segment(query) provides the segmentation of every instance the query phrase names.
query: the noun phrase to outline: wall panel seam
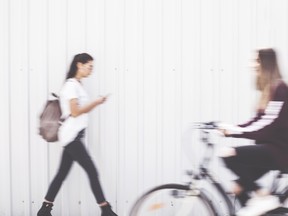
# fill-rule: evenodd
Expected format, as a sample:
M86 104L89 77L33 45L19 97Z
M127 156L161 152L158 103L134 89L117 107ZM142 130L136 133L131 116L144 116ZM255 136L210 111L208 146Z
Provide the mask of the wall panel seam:
M28 137L27 135L28 147L27 145L28 149L27 151L28 153L28 186L28 210L30 213L31 209L31 132L30 134L31 130L30 117L31 117L30 112L30 106L31 102L30 95L30 77L31 79L30 57L29 53L30 53L30 9L30 0L27 0L26 11L27 9L27 18L26 16L27 22L27 49L26 53L27 55L26 59L27 63L27 110L28 108L27 117L28 120L27 125L27 129Z
M11 140L12 136L12 128L11 123L12 119L11 114L11 73L11 62L12 64L11 57L11 34L12 36L11 29L11 1L9 0L7 0L8 4L8 23L9 21L8 28L8 53L8 79L9 87L8 85L9 95L8 99L9 107L9 176L10 182L9 186L10 190L10 214L12 214L13 205L13 201L12 184L11 185L12 179L12 149L11 144L12 144Z

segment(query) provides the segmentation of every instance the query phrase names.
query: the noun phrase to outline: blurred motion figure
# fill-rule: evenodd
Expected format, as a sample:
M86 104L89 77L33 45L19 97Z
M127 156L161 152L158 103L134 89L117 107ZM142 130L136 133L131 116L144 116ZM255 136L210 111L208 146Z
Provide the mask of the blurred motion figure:
M221 155L227 167L237 175L238 177L232 190L239 198L244 206L237 212L237 216L252 216L261 215L266 212L276 208L280 206L280 202L277 197L270 194L269 190L260 187L255 181L271 170L288 170L288 88L286 84L283 80L279 70L276 53L274 49L269 48L267 49L258 49L255 63L256 89L260 91L260 96L255 117L246 123L234 126L226 124L220 124L220 129L226 137L245 138L255 140L256 145L242 146L234 148L230 148Z

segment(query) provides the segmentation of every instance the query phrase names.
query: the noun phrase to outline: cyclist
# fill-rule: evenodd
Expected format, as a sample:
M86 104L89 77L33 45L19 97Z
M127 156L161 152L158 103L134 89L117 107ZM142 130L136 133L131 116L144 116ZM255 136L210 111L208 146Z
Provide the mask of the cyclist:
M236 216L254 216L262 214L280 206L280 200L275 196L271 195L269 191L259 186L256 182L260 177L271 170L283 170L288 168L288 88L286 84L282 79L277 62L277 58L275 50L270 48L266 49L258 49L255 65L256 87L260 92L260 99L257 108L255 117L247 123L235 126L230 126L226 124L220 124L220 129L226 137L245 138L255 140L255 145L242 146L230 149L221 155L227 167L235 173L239 177L236 181L232 190L237 195L244 206L237 212Z

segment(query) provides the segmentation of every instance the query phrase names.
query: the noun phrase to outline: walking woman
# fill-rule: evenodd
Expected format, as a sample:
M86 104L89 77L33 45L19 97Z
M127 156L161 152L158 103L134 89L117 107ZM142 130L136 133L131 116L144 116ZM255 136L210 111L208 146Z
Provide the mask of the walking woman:
M241 200L244 207L237 212L236 216L257 216L269 211L280 206L280 202L276 196L271 195L269 190L262 188L256 181L265 174L271 170L285 170L288 166L288 88L281 75L278 66L276 52L270 48L268 49L262 49L258 50L255 63L256 89L260 91L260 97L257 108L255 117L247 123L232 127L222 125L221 131L227 136L238 138L245 138L255 140L256 145L241 146L227 150L222 156L227 167L231 169L238 177L234 185L233 191ZM248 195L253 195L250 199Z
M40 210L38 211L37 216L51 216L51 212L54 200L62 184L69 172L74 161L78 162L81 167L85 170L89 178L92 191L98 204L102 211L102 216L118 216L112 210L110 205L106 200L100 184L96 168L88 152L83 143L83 139L88 122L88 113L98 106L102 104L107 100L105 96L90 102L88 96L81 82L82 78L88 77L91 73L93 69L93 59L88 53L82 53L75 56L72 62L69 70L67 74L66 81L60 93L60 103L63 117L67 118L64 122L59 131L59 140L63 147L63 153L58 172L54 178L49 188L42 206Z

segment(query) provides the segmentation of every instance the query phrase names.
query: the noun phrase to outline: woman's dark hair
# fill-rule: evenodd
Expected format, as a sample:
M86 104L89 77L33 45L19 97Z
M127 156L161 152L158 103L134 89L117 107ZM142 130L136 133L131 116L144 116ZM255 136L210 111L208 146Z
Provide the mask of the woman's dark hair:
M93 60L93 57L90 55L86 53L83 53L75 55L72 62L70 66L70 68L67 74L66 79L72 78L75 77L78 67L77 69L77 63L79 62L83 64L84 64L88 62Z
M261 91L262 93L259 101L258 108L264 110L267 106L267 105L271 99L273 94L276 87L280 82L282 78L278 65L277 60L277 55L275 50L271 48L266 48L268 49L262 49L258 50L258 58L257 60L260 64L261 71L260 76L257 80L256 85L257 85L257 89Z
M263 72L267 77L267 78L269 81L273 81L276 79L281 79L282 77L280 73L277 61L277 55L275 50L271 48L266 48L268 49L262 49L258 50L258 55L261 67Z

